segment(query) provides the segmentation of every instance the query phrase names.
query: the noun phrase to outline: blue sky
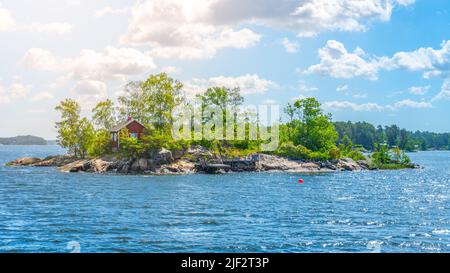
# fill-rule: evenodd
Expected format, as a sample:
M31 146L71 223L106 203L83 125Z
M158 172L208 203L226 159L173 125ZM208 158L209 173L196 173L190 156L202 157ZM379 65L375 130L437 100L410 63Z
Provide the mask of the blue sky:
M146 0L138 1L74 0L10 1L0 0L0 117L0 137L27 133L55 139L54 122L59 118L53 107L61 100L68 97L79 100L86 114L95 103L106 98L116 98L127 81L145 78L149 74L164 71L184 82L186 95L192 96L211 85L240 86L249 104L276 103L282 106L296 98L312 96L318 98L328 112L332 112L334 120L368 121L377 125L396 124L409 130L450 131L450 123L444 118L450 116L450 2L438 0L269 0L265 1L249 0Z

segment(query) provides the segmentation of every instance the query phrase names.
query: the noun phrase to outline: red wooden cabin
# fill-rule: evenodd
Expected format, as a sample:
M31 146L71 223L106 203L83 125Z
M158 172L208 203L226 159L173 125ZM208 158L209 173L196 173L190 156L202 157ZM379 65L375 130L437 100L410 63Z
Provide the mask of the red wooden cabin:
M130 117L127 120L117 125L110 130L111 136L111 141L113 150L118 150L120 147L120 133L123 129L127 128L131 137L139 139L141 139L143 133L145 129L145 128L142 124Z

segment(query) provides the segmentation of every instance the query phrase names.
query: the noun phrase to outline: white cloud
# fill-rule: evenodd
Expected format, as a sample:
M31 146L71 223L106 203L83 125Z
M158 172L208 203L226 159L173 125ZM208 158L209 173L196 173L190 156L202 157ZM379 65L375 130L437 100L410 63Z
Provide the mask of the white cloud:
M209 2L208 8L204 15L208 21L217 24L235 24L242 23L264 25L275 28L281 28L293 31L302 37L312 37L323 31L363 31L367 29L367 23L374 21L387 21L391 18L392 10L397 6L406 6L415 2L412 0L341 0L337 1L321 0L305 0L301 1L289 0L267 0L263 1L255 0L249 0L245 1L237 0L218 0Z
M37 48L30 48L25 54L22 60L22 64L28 67L35 69L53 71L62 69L59 62L60 62L57 57L53 55L50 51L47 51L43 49Z
M419 102L408 99L406 99L395 103L394 106L395 109L405 108L409 108L424 109L431 108L433 107L431 103L423 101Z
M5 31L10 31L14 29L16 25L16 23L13 17L8 10L0 7L0 32Z
M97 102L106 98L107 96L107 84L101 81L91 80L78 80L71 92L81 104L83 108L90 108L94 106Z
M363 49L357 48L352 52L348 52L343 44L334 40L329 40L324 47L319 49L318 53L320 59L320 63L309 67L305 72L308 73L317 73L335 78L343 78L347 79L360 76L374 80L378 79L379 60L375 58L367 57Z
M328 101L323 104L324 108L331 110L351 110L357 112L372 112L389 111L393 111L398 110L403 108L426 109L432 108L434 106L429 102L423 101L419 102L408 99L396 102L392 105L388 104L389 105L382 105L375 103L364 103L360 104L348 101Z
M297 53L299 47L297 43L293 42L291 42L288 38L284 38L282 41L282 45L283 45L287 53Z
M107 6L105 7L95 11L95 17L103 17L107 15L118 15L125 14L127 13L129 9L127 8L114 8L110 6Z
M383 111L386 108L376 103L369 103L359 104L348 101L328 101L323 104L323 107L327 109L334 110L348 109L359 112Z
M414 51L410 52L398 52L389 60L389 64L391 69L403 69L413 71L424 71L424 77L427 78L434 76L439 75L450 72L450 40L441 42L441 49L434 49L429 47L425 48L420 48Z
M76 94L80 95L91 96L97 96L102 97L106 96L107 87L105 83L100 81L88 80L81 80L76 83L76 84L72 91Z
M450 73L450 40L442 42L440 49L426 48L420 48L414 51L408 52L400 52L396 53L391 57L384 56L380 57L374 56L369 56L360 48L356 48L353 52L349 52L341 42L333 40L329 40L324 47L318 50L320 63L311 66L304 71L306 73L317 73L335 78L346 78L363 77L373 80L378 79L378 74L379 70L389 70L400 69L412 71L424 71L423 77L427 78L439 75L445 75Z
M206 91L207 88L215 86L225 87L232 88L239 87L242 95L246 95L263 93L267 91L271 88L275 88L277 85L275 82L261 78L255 74L248 74L243 76L235 77L228 77L222 76L214 77L207 79L201 79L195 78L185 83L184 88L187 96L191 97Z
M24 65L31 68L43 70L64 72L68 74L71 78L85 80L99 80L101 81L118 79L122 80L130 75L138 75L153 69L156 67L152 59L149 55L134 49L128 48L116 48L108 46L101 52L85 49L80 52L79 56L71 58L64 58L56 56L50 52L39 48L33 48L27 51L22 61Z
M238 29L236 30L229 26L218 25L214 25L202 20L205 13L208 12L209 1L203 0L186 1L178 0L158 0L154 1L142 1L137 3L132 9L132 13L127 33L121 37L122 44L143 45L141 44L149 45L153 56L161 58L179 58L183 59L204 58L210 58L214 56L219 48L247 48L252 46L258 42L261 36L247 28Z
M22 60L22 64L30 68L41 70L50 71L62 74L54 83L49 86L51 89L59 88L71 80L75 82L75 84L71 91L80 101L83 107L91 107L93 103L107 96L107 83L114 81L126 81L130 77L140 75L147 73L156 68L152 57L135 49L127 48L116 48L109 46L100 52L87 49L81 51L79 55L74 57L59 57L48 51L38 48L31 48L25 55Z
M32 97L32 100L35 101L43 101L50 100L54 98L53 94L52 94L49 92L41 92L37 94Z
M425 86L413 86L409 88L409 92L412 94L416 95L420 95L420 96L424 95L428 92L431 87L432 86L429 85Z
M340 85L342 86L337 86L336 90L337 92L341 92L348 91L349 87L348 85Z
M173 66L167 66L162 68L161 67L161 72L163 72L169 74L178 74L180 72L178 68Z
M432 100L434 101L445 100L450 100L450 78L448 79L446 79L442 85L441 90Z
M4 103L4 104L12 102L13 100L22 99L26 97L32 88L32 86L30 85L19 83L12 83L11 85L5 86L0 85L0 104Z
M259 42L261 36L253 31L241 26L262 25L277 29L284 29L295 32L298 36L309 37L314 36L323 31L364 31L368 23L372 21L389 21L392 11L397 6L406 6L412 4L413 0L341 0L337 1L321 0L304 0L300 2L296 0L268 0L264 1L254 0L243 1L239 0L147 0L138 2L132 7L128 30L121 38L122 44L143 45L149 45L152 49L153 54L162 58L212 58L220 48L248 48ZM295 45L285 41L289 52L297 51ZM112 11L112 8L105 8L99 15Z

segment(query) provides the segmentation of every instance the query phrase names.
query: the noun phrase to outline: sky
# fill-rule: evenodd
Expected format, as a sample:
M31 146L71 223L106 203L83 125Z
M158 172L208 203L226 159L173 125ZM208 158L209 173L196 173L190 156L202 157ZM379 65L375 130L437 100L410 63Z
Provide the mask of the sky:
M450 56L450 2L439 0L178 0L143 0L139 1L111 0L0 0L0 137L30 134L53 140L57 134L53 124L60 118L54 108L64 98L78 99L83 108L83 115L89 115L89 111L97 102L110 98L115 100L127 82L146 78L150 74L165 72L184 83L183 93L192 97L212 86L240 87L248 104L278 104L282 107L299 98L316 97L336 121L366 121L378 125L396 124L405 129L441 132L450 132Z

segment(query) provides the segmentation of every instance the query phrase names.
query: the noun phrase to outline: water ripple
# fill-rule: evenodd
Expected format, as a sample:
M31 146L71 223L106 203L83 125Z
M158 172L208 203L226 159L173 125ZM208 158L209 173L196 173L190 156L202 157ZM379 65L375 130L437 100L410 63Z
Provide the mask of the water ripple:
M442 152L417 153L412 155L413 160L426 167L421 170L317 174L311 175L305 174L299 175L278 173L262 174L239 174L216 176L199 175L160 177L126 176L59 173L52 168L7 168L2 163L20 156L44 156L61 152L56 147L12 147L0 146L0 252L68 252L68 242L78 242L82 252L328 252L450 252L450 153ZM305 180L304 184L295 183L300 177Z

